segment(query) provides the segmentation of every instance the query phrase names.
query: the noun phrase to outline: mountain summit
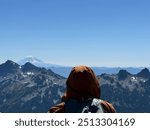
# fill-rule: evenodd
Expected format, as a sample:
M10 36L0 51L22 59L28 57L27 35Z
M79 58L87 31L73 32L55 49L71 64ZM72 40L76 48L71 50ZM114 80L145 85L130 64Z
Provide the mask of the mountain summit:
M37 67L29 62L25 63L25 64L21 66L23 72L32 72L36 71L36 72L40 71L40 68Z
M30 62L30 63L35 65L36 64L41 65L39 64L43 64L45 63L41 60L35 57L29 56L25 58L19 61L18 60L18 64L23 65L28 62Z
M119 80L124 80L130 75L132 75L130 73L125 70L120 70L118 74L117 73L118 77Z
M20 66L16 63L10 60L7 60L6 62L0 65L0 75L3 76L10 74L13 74L19 72L20 68L19 69Z
M59 102L64 92L65 86L65 78L62 77L50 70L45 68L36 67L36 66L28 62L25 64L21 66L14 62L9 60L4 63L0 65L0 112L47 112L50 106L54 105L55 103Z
M139 77L142 77L148 79L150 78L150 73L149 69L145 68L144 69L136 75Z
M32 56L29 56L17 62L19 65L23 65L29 62L30 63L38 67L43 67L47 68L52 67L61 67L61 65L52 64L46 63L43 61L37 58Z

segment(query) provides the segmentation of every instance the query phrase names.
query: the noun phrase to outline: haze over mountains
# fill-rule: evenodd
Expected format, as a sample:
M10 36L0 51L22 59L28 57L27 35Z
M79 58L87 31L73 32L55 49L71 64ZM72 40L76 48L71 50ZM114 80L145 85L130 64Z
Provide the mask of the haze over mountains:
M40 67L44 67L48 69L50 69L54 72L62 76L67 78L72 68L71 66L65 66L53 64L46 63L43 61L37 58L32 56L29 56L17 62L19 65L23 65L28 62L29 62L34 65ZM94 67L93 65L92 69L95 71L96 75L101 75L102 73L113 74L120 72L118 71L122 69L129 71L127 72L129 72L133 74L139 73L143 68L144 67Z
M40 67L64 67L60 65L46 63L43 61L35 57L31 56L27 56L27 57L17 62L19 65L23 65L28 62L29 62L34 65Z
M4 63L0 65L0 112L47 112L50 107L60 102L62 96L65 91L66 86L65 84L66 78L57 74L51 70L46 68L38 67L28 62L23 65L21 65L9 60ZM136 74L132 74L125 70L121 70L115 74L107 74L105 73L97 76L100 82L101 90L101 98L110 102L115 106L117 112L150 112L150 74L149 70L146 68L140 71L140 72Z

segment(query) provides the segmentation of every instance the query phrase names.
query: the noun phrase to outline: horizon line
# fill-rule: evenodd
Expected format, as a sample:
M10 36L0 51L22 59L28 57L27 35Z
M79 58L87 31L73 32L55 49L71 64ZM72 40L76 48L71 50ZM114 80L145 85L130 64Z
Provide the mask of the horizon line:
M92 65L93 66L89 65L91 66L87 65L83 65L86 66L87 66L94 68L138 68L136 69L142 68L140 69L146 68L150 68L150 66L106 66L102 65L104 66L100 66ZM73 67L82 65L84 64L76 65L66 65L51 63L43 62L43 63L51 65L58 65L60 67ZM0 60L0 65L6 63L6 61L8 61L9 60L14 62L20 65L21 64L17 63L19 62L14 60L9 59L5 60L5 62L2 62ZM33 64L32 62L31 64ZM35 56L35 58L36 58L36 57Z

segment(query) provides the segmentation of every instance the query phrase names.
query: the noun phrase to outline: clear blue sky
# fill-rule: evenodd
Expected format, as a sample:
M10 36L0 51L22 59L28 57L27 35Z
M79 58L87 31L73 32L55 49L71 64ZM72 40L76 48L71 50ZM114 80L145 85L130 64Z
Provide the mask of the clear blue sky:
M63 65L71 65L73 66L77 65L102 66L143 66L145 67L150 66L150 0L0 0L0 63L2 63L9 59L16 61L31 55L41 59L46 62Z

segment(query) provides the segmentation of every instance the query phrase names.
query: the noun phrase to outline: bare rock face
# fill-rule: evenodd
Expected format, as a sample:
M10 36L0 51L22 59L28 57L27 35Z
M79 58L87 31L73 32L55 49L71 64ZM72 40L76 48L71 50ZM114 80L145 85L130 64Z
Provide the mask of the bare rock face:
M60 101L62 95L63 95L65 88L65 78L56 74L50 70L48 70L44 68L40 68L35 66L30 63L26 63L25 65L20 66L17 64L11 61L7 61L7 62L1 65L0 66L0 112L47 112L50 107L56 103Z
M66 87L65 83L67 79L53 72L52 70L38 67L28 62L21 66L14 62L9 60L4 63L0 65L0 112L7 112L5 113L14 112L30 113L33 112L47 112L49 108L58 103L60 103L62 95L65 91ZM121 70L116 74L102 74L97 76L100 81L101 91L101 99L106 100L114 105L118 113L119 112L127 113L129 112L133 113L144 112L150 112L150 74L149 70L145 68L137 74L131 74L125 70Z

